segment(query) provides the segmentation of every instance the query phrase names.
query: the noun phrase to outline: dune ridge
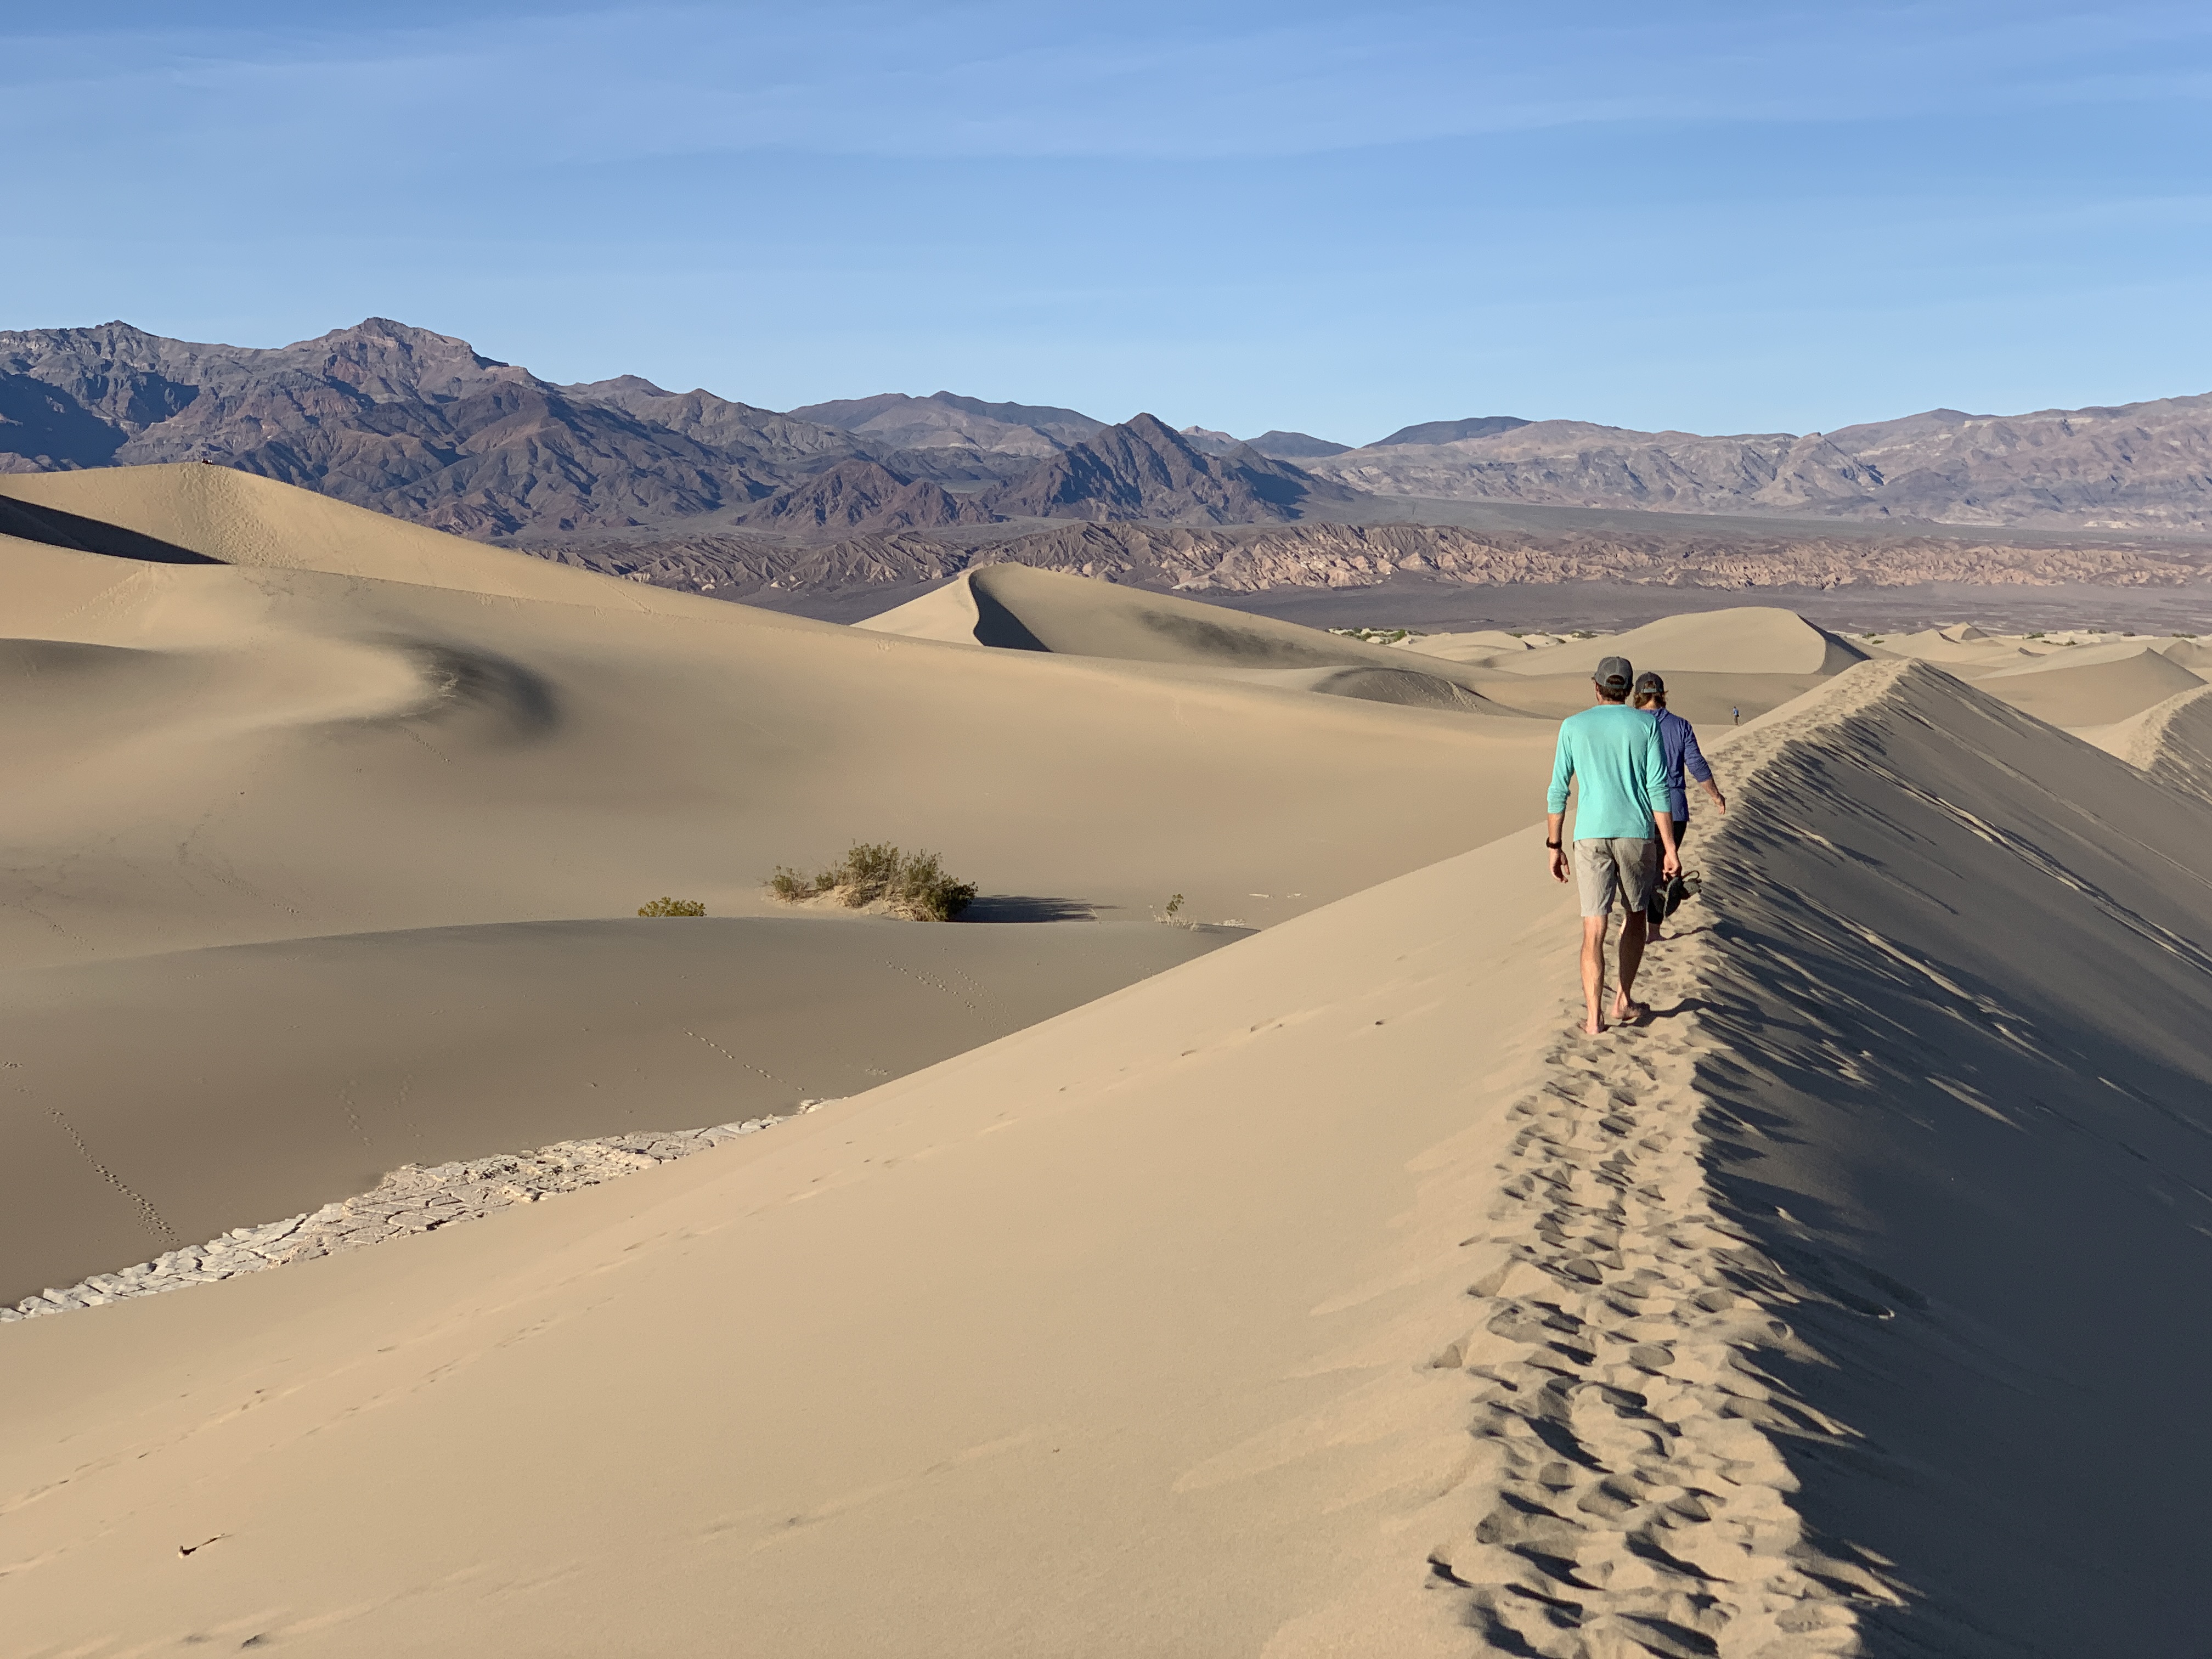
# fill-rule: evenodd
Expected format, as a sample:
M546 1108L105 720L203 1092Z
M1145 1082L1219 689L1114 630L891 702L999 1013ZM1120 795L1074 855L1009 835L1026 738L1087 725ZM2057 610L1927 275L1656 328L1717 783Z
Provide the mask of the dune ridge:
M2212 685L2183 690L2138 716L2126 743L2118 750L2120 757L2154 778L2212 802Z
M1593 1042L1572 1031L1573 908L1516 836L1362 892L1036 1027L738 1144L460 1230L169 1296L9 1327L21 1406L0 1437L15 1603L30 1642L132 1644L212 1632L343 1656L438 1644L712 1653L732 1638L780 1653L1428 1655L1468 1650L1796 1659L1857 1651L1984 1656L2195 1653L2193 1506L2212 1464L2200 1392L2212 1340L2189 1314L2211 1265L2211 865L2203 805L1923 664L1865 663L1714 746L1733 810L1699 834L1706 899L1650 961L1654 1021ZM129 1563L219 1535L186 1572L133 1575Z

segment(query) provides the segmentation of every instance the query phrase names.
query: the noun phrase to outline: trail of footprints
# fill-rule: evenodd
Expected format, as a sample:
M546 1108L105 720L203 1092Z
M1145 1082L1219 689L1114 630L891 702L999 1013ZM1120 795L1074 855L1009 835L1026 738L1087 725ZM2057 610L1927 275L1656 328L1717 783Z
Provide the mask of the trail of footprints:
M1699 1155L1693 1014L1589 1039L1577 1032L1578 999L1547 1059L1547 1082L1510 1110L1517 1129L1486 1237L1511 1249L1507 1264L1470 1289L1482 1308L1474 1331L1431 1362L1482 1379L1472 1432L1496 1461L1497 1502L1467 1535L1431 1555L1432 1583L1464 1598L1466 1618L1493 1651L1556 1659L1640 1659L1648 1655L1802 1659L1860 1651L1859 1609L1899 1600L1875 1570L1812 1547L1787 1499L1796 1485L1773 1437L1849 1437L1759 1367L1759 1350L1810 1357L1810 1350L1742 1288L1783 1274L1710 1203ZM1659 947L1638 988L1663 1008L1676 999Z

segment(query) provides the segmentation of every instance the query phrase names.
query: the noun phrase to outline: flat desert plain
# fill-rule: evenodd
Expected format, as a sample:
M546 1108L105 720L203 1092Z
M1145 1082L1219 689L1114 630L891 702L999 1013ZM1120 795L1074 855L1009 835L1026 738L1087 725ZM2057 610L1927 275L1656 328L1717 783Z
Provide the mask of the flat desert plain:
M1774 609L1706 612L1597 639L1468 635L1378 644L1014 566L987 567L852 629L669 593L460 542L223 469L183 465L2 479L0 1268L0 1650L54 1657L271 1648L307 1654L1420 1656L2200 1655L2212 1201L2212 661L2192 640L1928 633L1843 639ZM1649 1021L1580 1035L1575 899L1545 876L1538 831L1555 726L1613 653L1665 673L1729 797L1725 817L1692 795L1700 894L1645 960ZM763 880L859 840L929 848L981 889L971 920L934 925L775 902ZM638 918L659 896L701 900L705 917Z

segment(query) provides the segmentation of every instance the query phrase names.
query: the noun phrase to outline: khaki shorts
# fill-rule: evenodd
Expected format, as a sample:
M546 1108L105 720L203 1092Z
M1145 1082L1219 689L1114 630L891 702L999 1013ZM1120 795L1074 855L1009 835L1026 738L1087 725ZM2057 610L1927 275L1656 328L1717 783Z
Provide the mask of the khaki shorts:
M1632 915L1649 910L1662 861L1659 842L1650 838L1577 840L1572 843L1572 862L1584 918L1610 915L1617 883L1626 910Z

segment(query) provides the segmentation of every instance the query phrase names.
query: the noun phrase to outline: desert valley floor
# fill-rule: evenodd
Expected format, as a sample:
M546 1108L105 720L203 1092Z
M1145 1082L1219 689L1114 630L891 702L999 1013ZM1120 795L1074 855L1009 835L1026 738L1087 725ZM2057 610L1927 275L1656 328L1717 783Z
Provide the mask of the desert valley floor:
M1212 1656L2198 1656L2199 1500L2211 1478L2212 975L2212 641L2059 627L1839 634L1769 605L1678 614L1601 638L1459 631L1389 644L1015 565L988 566L849 627L677 593L471 544L223 468L186 465L0 477L0 1651L52 1659L267 1647L316 1655ZM1689 855L1704 890L1646 962L1652 1018L1593 1040L1577 1030L1575 899L1546 878L1538 833L1556 726L1606 653L1663 672L1729 793L1724 818L1695 796ZM951 926L779 903L763 883L860 839L933 849L982 892ZM506 1195L367 1245L360 1196L471 1164ZM323 1215L329 1244L289 1262L276 1224ZM705 918L639 918L661 896L702 901Z

